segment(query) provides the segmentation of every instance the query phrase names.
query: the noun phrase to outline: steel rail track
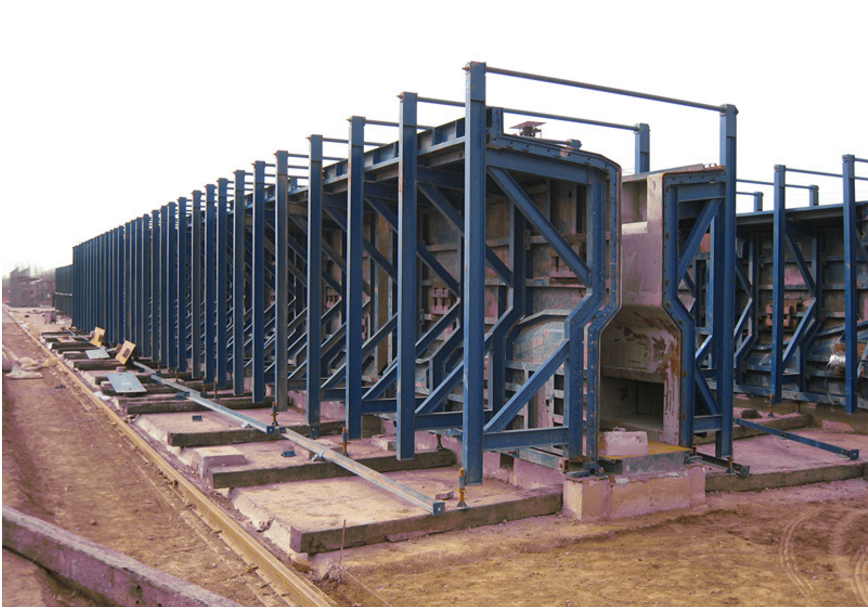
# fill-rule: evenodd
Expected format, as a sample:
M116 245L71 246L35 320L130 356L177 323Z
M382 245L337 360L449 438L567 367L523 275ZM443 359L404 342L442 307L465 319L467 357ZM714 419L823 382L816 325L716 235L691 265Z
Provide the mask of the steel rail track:
M292 603L301 607L338 607L335 602L308 580L290 569L265 548L235 521L188 480L166 460L107 404L97 396L85 382L35 336L31 330L4 305L5 312L37 346L58 362L57 368L64 372L101 411L114 421L116 426L134 445L138 451L147 457L167 478L184 498L194 505L198 515L220 532L223 539L233 550L253 565L255 565L280 596L291 599Z

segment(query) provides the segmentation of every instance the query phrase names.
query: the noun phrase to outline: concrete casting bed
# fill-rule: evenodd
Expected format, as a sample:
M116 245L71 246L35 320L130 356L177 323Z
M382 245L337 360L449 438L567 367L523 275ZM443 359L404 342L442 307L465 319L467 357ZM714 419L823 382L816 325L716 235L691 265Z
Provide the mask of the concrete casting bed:
M230 497L235 508L280 547L293 553L308 554L337 550L341 547L344 522L346 527L345 547L366 545L389 541L399 541L429 534L494 524L505 521L554 514L561 508L563 488L559 485L528 490L520 490L499 481L486 479L482 485L469 487L467 497L468 510L457 510L458 471L456 467L446 469L403 471L387 475L432 497L439 493L454 491L455 497L446 501L446 513L435 517L420 508L365 480L357 477L313 481L289 484L275 484L254 488L232 489Z
M868 435L835 432L819 429L794 431L795 434L848 449L860 449L860 459L852 460L824 450L770 435L766 435L738 441L734 446L735 462L750 466L750 477L728 474L717 468L708 467L706 486L707 492L722 491L730 492L751 491L812 483L835 481L861 477L868 471ZM697 450L710 454L715 453L712 445L703 445Z

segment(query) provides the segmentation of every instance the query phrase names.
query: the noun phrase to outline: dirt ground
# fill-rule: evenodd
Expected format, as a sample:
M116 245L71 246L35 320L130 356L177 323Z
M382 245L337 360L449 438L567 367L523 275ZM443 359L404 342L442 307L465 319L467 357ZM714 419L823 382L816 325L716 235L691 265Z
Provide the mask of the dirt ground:
M159 569L248 606L285 605L240 558L226 546L214 532L191 512L150 464L136 454L132 446L84 396L55 368L42 369L43 379L3 380L2 419L3 503L123 553ZM79 592L58 584L29 562L3 550L3 605L88 605ZM41 361L46 355L3 314L3 344L20 357L28 356Z
M660 513L617 523L585 524L563 517L545 517L413 540L408 542L349 550L344 553L342 583L335 568L329 575L330 591L348 604L413 606L424 596L426 605L645 606L693 605L790 606L868 606L868 483L862 479L848 481L755 493L709 496L709 506L690 513Z
M689 512L661 513L624 521L596 524L579 523L566 517L552 516L348 550L343 554L341 571L337 552L326 556L335 565L322 585L342 605L383 605L542 606L617 605L868 606L868 481L856 480L744 494L710 495L706 507ZM44 379L3 383L3 502L128 554L140 560L247 605L274 604L269 590L203 525L99 413L90 410L57 370L47 369ZM3 605L37 605L22 595L6 598L14 583L41 573L17 574L19 562L7 580L7 558L17 558L4 552ZM74 591L59 589L48 579L40 587L47 605L85 605ZM3 341L21 356L39 352L13 325L3 324Z

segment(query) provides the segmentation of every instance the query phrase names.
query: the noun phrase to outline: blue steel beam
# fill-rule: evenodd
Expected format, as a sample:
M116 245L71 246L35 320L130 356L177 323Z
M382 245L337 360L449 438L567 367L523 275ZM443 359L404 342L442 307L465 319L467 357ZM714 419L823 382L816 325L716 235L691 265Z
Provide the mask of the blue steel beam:
M307 340L306 413L310 436L314 438L318 437L321 420L321 398L322 292L322 199L323 195L322 182L322 135L310 135L310 144L308 202L307 257Z
M721 108L720 121L720 164L725 167L726 197L720 212L723 242L717 247L716 256L722 254L722 262L721 281L723 290L719 304L721 316L715 330L715 336L718 346L717 362L718 366L718 377L717 398L721 413L721 428L716 434L716 457L732 458L734 357L735 282L736 216L737 150L737 108L733 105L725 105Z
M397 459L412 459L415 454L416 360L416 337L418 317L416 248L417 239L417 94L406 91L401 97L400 108L399 154L398 247L398 296L400 304L398 308L397 405Z
M288 330L288 301L289 259L290 251L288 243L288 189L289 185L288 170L288 154L284 151L276 151L276 157L274 198L275 212L274 218L275 242L275 274L274 278L275 302L274 333L275 337L274 356L274 402L275 410L280 412L288 410L288 356L287 352Z
M162 241L161 210L154 210L152 214L151 271L150 270L151 284L151 358L159 368L164 361L161 340L162 285L161 276L162 265L161 261L163 252L161 245Z
M844 330L845 356L845 406L847 414L855 414L858 404L858 370L859 358L856 326L858 321L857 248L859 241L857 234L857 220L855 194L855 164L856 160L854 155L844 155L843 160L843 212L845 313Z
M771 365L771 406L779 404L781 400L783 377L783 350L784 332L783 319L784 313L785 279L784 271L785 267L786 225L786 167L782 165L775 165L773 244L773 261L772 342Z
M252 268L251 303L252 339L251 344L252 370L252 398L254 403L262 403L265 398L265 362L264 358L265 336L265 268L266 264L265 229L265 162L257 160L254 164L254 178L252 204L252 249L251 264Z
M202 310L203 282L202 266L203 242L202 234L204 226L202 207L202 191L196 190L192 192L191 215L191 263L190 282L191 320L192 328L191 332L192 348L191 354L192 378L199 380L202 376L202 331L203 327Z
M217 332L216 315L216 309L218 305L225 305L216 300L217 282L217 236L216 232L217 222L217 203L216 188L215 184L207 184L205 188L205 296L204 357L205 361L204 376L204 385L209 386L214 386L216 378L216 336Z
M153 357L153 352L151 339L152 331L151 317L154 309L151 299L152 281L151 277L152 269L152 248L151 217L146 214L141 217L142 228L141 249L141 290L142 296L140 312L141 316L140 344L142 348L141 352L144 357Z
M178 262L177 239L177 208L176 203L172 202L167 205L166 225L164 233L166 241L165 245L166 257L164 264L166 293L164 297L165 303L166 319L163 324L165 341L164 348L167 353L167 366L170 371L175 371L178 363L176 345L177 333L177 277L178 273L177 266Z
M221 389L227 388L229 370L228 359L229 355L228 346L229 325L228 308L230 301L229 291L230 283L230 267L228 263L228 256L231 244L228 220L228 203L229 180L221 177L217 182L217 222L216 235L217 255L216 312L216 388Z
M808 438L797 434L769 427L765 425L742 419L736 419L735 421L738 425L765 433L771 434L782 438L817 448L846 457L852 460L857 460L859 457L859 449L854 449L850 450L827 443Z
M464 335L462 453L462 460L466 473L466 483L471 484L482 484L482 449L484 416L485 314L486 170L485 158L486 104L485 76L486 68L485 63L472 63L467 67L466 84L465 132L464 278L462 331Z
M179 197L177 203L177 224L175 228L176 255L177 261L175 265L177 291L174 305L177 322L175 330L176 336L175 350L176 354L176 371L182 373L187 371L187 334L188 264L187 205L187 197Z
M634 172L639 173L650 172L650 129L648 124L641 123L636 125L635 138L635 143Z
M245 391L244 374L244 340L246 307L245 294L246 281L245 276L246 229L245 224L245 172L237 169L234 173L233 221L233 242L232 305L233 346L232 353L232 384L233 394L237 396L243 395Z
M344 374L345 382L345 421L349 439L360 439L362 434L362 346L363 330L362 325L363 303L364 180L364 141L365 121L363 117L354 116L350 119L349 132L349 150L347 199L346 206L347 269L346 284L346 330L345 351L346 361Z

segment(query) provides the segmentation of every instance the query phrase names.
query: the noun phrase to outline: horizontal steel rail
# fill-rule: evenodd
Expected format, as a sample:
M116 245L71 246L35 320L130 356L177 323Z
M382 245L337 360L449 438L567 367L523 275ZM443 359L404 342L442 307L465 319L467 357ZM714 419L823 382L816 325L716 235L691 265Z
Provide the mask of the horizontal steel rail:
M436 516L445 513L445 503L431 498L424 494L339 453L332 451L330 447L284 427L272 426L228 408L201 396L201 393L177 382L151 373L150 378L156 382L173 388L186 395L186 398L224 416L234 419L254 429L266 434L276 433L283 438L309 451L319 459L333 463L409 502ZM150 373L152 369L136 361L135 365L141 369Z
M772 435L820 449L855 460L859 458L859 449L848 449L820 441L801 436L794 433L776 429L754 422L739 418L735 420L738 425Z

